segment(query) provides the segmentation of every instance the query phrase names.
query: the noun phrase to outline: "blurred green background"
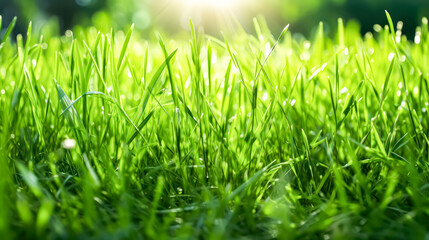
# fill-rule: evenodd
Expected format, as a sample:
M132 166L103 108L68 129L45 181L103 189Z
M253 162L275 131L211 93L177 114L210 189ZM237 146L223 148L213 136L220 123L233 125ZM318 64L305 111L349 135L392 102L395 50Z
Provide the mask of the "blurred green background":
M429 0L423 0L103 0L102 0L0 0L0 13L3 17L3 22L7 24L14 16L18 16L17 28L15 33L24 32L29 21L32 20L37 30L49 21L53 24L58 21L57 28L61 33L77 25L88 26L94 25L103 31L107 31L112 27L119 29L128 27L131 23L135 23L138 30L145 34L150 34L155 29L173 34L177 34L188 28L188 20L190 16L196 25L204 28L205 32L214 35L219 35L220 31L226 31L236 29L233 25L237 20L248 32L253 33L252 17L260 15L264 16L270 28L274 33L278 33L287 23L291 23L291 30L309 36L320 21L324 21L328 34L334 32L329 29L335 29L337 18L342 17L345 21L356 20L360 23L362 33L372 31L374 24L386 24L384 9L388 10L395 21L400 20L404 22L403 33L411 38L414 34L416 26L420 24L421 18L429 15Z

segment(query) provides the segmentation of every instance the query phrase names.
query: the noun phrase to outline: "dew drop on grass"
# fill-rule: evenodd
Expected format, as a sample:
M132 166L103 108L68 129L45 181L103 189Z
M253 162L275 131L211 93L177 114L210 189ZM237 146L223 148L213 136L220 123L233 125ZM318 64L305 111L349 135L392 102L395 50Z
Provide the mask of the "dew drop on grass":
M401 37L401 35L397 33L397 35L395 39L397 43L400 43Z
M297 100L293 99L290 104L292 106L294 106L296 102L296 101Z
M323 96L326 96L327 92L326 89L323 89L322 92Z
M65 139L61 144L64 149L71 149L75 148L76 144L76 140L72 139Z
M341 94L347 93L348 91L347 87L343 87L340 91Z
M380 32L382 29L381 25L377 24L376 23L373 27L374 31L376 32Z
M310 58L310 53L306 52L304 52L301 57L303 60L309 60Z
M390 61L392 61L395 55L395 53L391 52L390 54L389 52L388 59Z
M401 91L399 89L396 94L397 94L398 97L401 96Z
M421 39L420 36L421 33L419 32L421 31L417 31L414 39L415 44L419 44Z
M262 100L265 101L268 99L268 94L266 93L264 93L262 97Z
M311 42L309 41L305 41L304 44L304 48L306 49L310 49L311 45Z
M73 36L73 32L69 29L65 31L65 36L68 37L72 37Z
M5 90L3 89L1 89L1 94L4 95L5 94Z
M346 48L344 49L344 53L346 56L349 55L349 50L350 49Z

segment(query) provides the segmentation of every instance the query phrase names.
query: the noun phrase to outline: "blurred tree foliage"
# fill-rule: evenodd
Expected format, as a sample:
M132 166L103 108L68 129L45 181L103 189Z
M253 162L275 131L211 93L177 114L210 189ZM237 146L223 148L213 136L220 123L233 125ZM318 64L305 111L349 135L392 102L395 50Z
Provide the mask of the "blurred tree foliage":
M286 23L291 23L291 31L300 32L308 36L317 26L319 21L324 21L328 34L331 26L335 27L338 16L347 21L355 18L360 24L362 33L372 31L373 24L386 24L384 9L388 10L395 20L402 20L404 24L403 32L410 37L414 35L415 27L420 23L422 16L429 16L429 0L263 0L230 0L241 3L233 9L223 10L193 8L188 6L180 6L185 0L0 0L0 12L6 25L15 16L19 17L16 32L24 32L28 21L32 20L39 27L54 17L58 20L58 27L61 33L77 24L87 26L92 24L103 30L107 30L111 26L119 28L124 28L134 22L139 30L148 32L155 26L173 33L185 28L190 15L196 24L204 27L210 34L218 34L221 28L218 22L219 18L225 20L225 14L235 15L244 28L251 31L252 27L252 17L260 14L264 16L273 32L280 31ZM216 11L222 11L219 15Z

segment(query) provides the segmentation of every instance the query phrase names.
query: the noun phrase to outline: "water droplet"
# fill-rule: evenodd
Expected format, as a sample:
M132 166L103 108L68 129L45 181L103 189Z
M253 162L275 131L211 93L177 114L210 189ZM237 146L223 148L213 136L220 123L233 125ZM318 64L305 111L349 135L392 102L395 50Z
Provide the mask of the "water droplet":
M76 144L76 140L72 139L65 139L61 144L64 149L71 149L75 148Z
M415 44L419 44L421 39L420 40L420 35L418 34L416 34L414 40Z
M395 55L395 53L391 52L390 54L389 52L388 59L390 61L392 61Z
M265 101L268 99L268 94L266 93L264 93L262 97L262 100Z

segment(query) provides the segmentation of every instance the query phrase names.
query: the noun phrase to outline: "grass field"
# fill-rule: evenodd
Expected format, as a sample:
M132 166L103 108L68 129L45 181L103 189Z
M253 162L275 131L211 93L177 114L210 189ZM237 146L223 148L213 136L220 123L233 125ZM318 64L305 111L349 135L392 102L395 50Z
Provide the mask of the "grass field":
M11 40L12 22L0 43L0 231L2 238L151 239L181 238L188 239L371 239L375 238L404 239L427 239L429 235L429 105L429 47L428 20L424 18L414 37L401 35L401 22L394 25L387 13L388 26L374 26L374 31L362 37L356 24L339 21L337 29L328 36L321 23L311 40L291 33L286 29L275 37L262 19L254 19L256 35L247 34L238 26L235 34L221 39L205 35L192 26L187 39L179 40L159 35L148 40L132 29L102 33L93 28L77 28L60 37L48 26L40 33L34 33L30 23L27 35Z

